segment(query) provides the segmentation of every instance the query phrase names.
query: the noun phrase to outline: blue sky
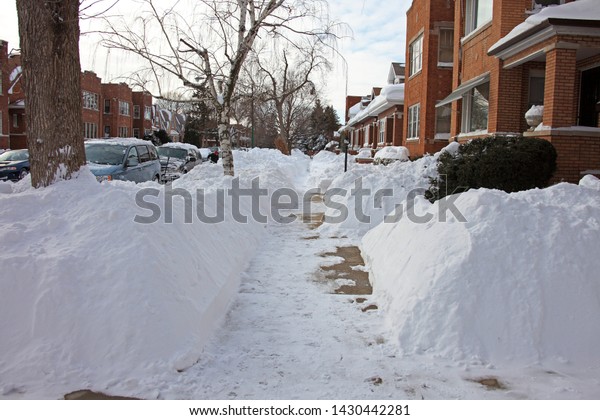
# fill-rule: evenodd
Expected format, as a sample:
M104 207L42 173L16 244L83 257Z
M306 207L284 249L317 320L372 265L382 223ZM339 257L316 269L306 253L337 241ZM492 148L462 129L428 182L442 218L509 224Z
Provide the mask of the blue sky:
M321 94L326 103L333 105L342 120L347 82L349 95L364 95L370 93L372 87L381 87L385 85L391 61L405 62L405 52L406 11L412 0L329 0L330 15L333 19L347 23L352 30L351 37L340 40L338 46L348 65L348 70L346 75L346 65L342 59L335 59L331 73L323 81L325 86ZM118 77L122 74L122 63L107 54L104 48L91 44L82 38L81 58L83 70L95 70L105 82ZM0 20L0 38L9 42L9 48L16 48L18 43L18 30L15 1L11 1L12 5L3 10ZM135 4L132 0L121 0L121 5Z

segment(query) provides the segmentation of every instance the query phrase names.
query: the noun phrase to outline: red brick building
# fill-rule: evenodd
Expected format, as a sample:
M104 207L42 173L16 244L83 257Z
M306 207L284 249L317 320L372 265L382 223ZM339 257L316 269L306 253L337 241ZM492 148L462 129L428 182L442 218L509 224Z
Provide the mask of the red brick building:
M375 150L390 145L402 145L404 90L404 83L403 66L397 63L392 63L388 78L388 85L383 88L374 87L369 95L363 97L351 96L346 97L346 114L347 118L346 125L339 130L344 132L349 142L349 146L353 151L367 146Z
M93 71L83 71L81 76L83 133L84 138L116 137L141 137L152 132L152 96L146 92L133 92L125 83L115 84L103 84L100 78ZM2 68L0 90L0 114L2 123L0 127L0 148L9 148L14 149L27 148L25 118L25 97L22 86L21 56L17 53L8 55L6 43L0 41L0 68Z
M7 42L0 40L0 149L6 149L10 147L9 136L9 98L8 94L9 78L8 47Z
M132 92L133 110L133 137L142 138L147 134L152 134L152 103L153 99L151 94L147 92Z
M455 19L453 90L438 106L452 106L451 136L460 141L484 135L519 134L543 138L553 143L558 153L558 168L554 179L576 182L586 173L600 173L600 132L598 119L600 95L600 15L597 0L456 0L455 5ZM541 117L529 128L524 114L530 109L539 113Z
M414 0L407 12L406 73L404 109L404 144L409 150L412 158L436 152L446 145L450 136L450 108L436 108L436 104L451 92L454 57L454 11L453 2L449 0Z
M104 137L133 137L133 120L132 116L133 108L132 90L126 83L107 83L101 85L103 101L102 105L103 119L103 129L102 133Z

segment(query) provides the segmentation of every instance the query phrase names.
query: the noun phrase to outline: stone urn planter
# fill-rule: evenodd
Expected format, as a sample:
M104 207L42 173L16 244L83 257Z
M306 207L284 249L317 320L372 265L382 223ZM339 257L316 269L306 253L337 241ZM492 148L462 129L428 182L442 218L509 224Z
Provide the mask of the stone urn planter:
M527 123L532 130L539 126L543 119L543 113L544 105L533 105L525 114L525 118Z

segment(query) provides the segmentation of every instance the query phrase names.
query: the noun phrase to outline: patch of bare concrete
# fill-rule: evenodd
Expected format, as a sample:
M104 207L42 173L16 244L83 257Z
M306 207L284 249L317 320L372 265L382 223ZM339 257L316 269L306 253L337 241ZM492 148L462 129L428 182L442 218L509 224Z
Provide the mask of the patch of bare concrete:
M138 398L115 396L89 390L90 389L81 390L72 392L65 395L64 398L66 400L138 400Z
M364 266L364 261L361 256L359 248L355 246L346 246L342 247L336 247L336 252L329 252L321 254L322 257L341 257L342 262L331 265L321 266L321 270L325 273L325 279L335 282L337 280L351 280L351 284L343 284L335 289L334 293L338 294L359 295L372 295L372 289L367 272L353 269L356 266Z

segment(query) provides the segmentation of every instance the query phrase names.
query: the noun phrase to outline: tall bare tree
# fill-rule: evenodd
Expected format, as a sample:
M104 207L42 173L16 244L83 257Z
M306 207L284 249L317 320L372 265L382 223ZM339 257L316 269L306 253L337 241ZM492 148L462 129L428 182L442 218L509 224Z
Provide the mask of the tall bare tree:
M319 44L311 43L303 46L290 44L276 52L268 55L258 53L252 55L252 60L257 73L259 82L256 88L260 93L261 99L273 105L276 115L277 127L282 140L286 142L291 152L292 146L292 139L295 133L306 121L310 115L310 111L316 98L316 87L313 81L319 71L330 69L330 63L319 47ZM249 79L256 80L257 76L249 75Z
M30 156L32 185L37 188L47 186L60 179L67 179L85 163L82 118L80 78L79 35L79 0L55 0L42 2L35 0L16 0L22 58L23 77L28 145Z
M108 47L121 49L141 56L147 61L152 76L159 87L162 79L169 74L179 79L184 86L193 89L206 89L217 112L222 161L225 175L234 175L234 170L229 127L232 101L241 70L257 39L262 36L287 39L305 36L315 37L314 42L324 42L331 34L331 25L328 21L327 4L324 0L202 0L195 2L197 8L179 12L175 9L178 3L166 10L159 10L156 0L142 0L148 7L148 13L142 15L134 25L108 21L109 29L105 40ZM201 19L194 23L194 18ZM161 36L156 39L157 32Z

